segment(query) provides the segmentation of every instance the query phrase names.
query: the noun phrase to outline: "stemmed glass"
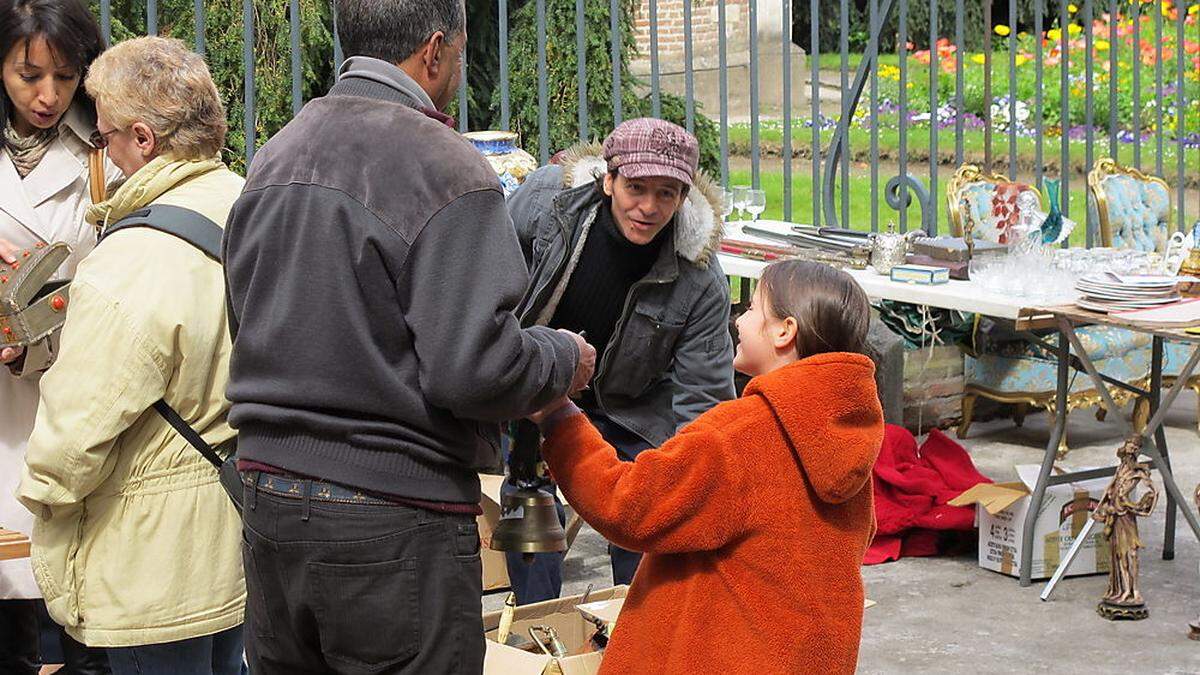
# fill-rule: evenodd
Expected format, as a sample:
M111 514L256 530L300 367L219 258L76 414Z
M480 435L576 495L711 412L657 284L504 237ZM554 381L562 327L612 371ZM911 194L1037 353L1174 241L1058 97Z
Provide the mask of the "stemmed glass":
M758 217L765 211L766 205L766 194L764 190L749 190L745 208L751 215L753 221L757 221Z
M750 186L740 185L732 187L733 208L739 211L739 220L745 220L744 212L745 212L750 190Z
M734 209L734 197L732 191L728 190L721 190L722 200L722 217L723 221L727 222L731 213Z

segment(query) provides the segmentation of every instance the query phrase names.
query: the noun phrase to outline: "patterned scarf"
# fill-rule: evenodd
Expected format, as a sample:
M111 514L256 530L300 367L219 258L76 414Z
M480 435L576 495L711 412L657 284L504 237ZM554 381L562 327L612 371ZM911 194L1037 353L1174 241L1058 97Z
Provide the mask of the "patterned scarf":
M47 153L53 140L57 138L58 132L57 127L38 131L30 136L21 136L12 125L11 121L6 121L3 133L3 146L11 158L19 176L23 179L33 171Z

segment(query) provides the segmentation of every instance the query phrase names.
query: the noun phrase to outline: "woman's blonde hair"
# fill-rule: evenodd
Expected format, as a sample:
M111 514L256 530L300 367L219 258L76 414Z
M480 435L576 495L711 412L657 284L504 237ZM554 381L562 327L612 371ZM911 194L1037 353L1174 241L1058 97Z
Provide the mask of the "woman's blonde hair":
M92 63L85 81L86 90L111 123L119 129L126 129L136 122L145 123L154 133L160 154L168 154L180 159L197 159L215 156L223 147L227 130L223 105L204 59L192 51L180 40L152 36L126 40L106 50Z

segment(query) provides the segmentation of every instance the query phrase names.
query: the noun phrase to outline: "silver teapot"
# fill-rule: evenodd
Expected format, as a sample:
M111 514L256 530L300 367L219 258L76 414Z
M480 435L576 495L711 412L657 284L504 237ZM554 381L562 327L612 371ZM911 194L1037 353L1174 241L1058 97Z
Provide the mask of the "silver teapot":
M892 268L905 263L911 242L926 235L924 231L919 229L903 234L895 232L894 222L889 222L887 231L870 234L870 265L879 274L887 276L891 273Z

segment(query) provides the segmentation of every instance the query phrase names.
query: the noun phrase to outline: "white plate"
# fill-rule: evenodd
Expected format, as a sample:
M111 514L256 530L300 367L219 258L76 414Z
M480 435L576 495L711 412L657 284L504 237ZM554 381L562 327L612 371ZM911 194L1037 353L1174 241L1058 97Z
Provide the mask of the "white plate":
M1139 310L1159 306L1157 305L1131 304L1125 303L1099 302L1091 301L1082 297L1076 301L1076 305L1085 309L1104 313ZM1171 302L1178 302L1177 298Z

